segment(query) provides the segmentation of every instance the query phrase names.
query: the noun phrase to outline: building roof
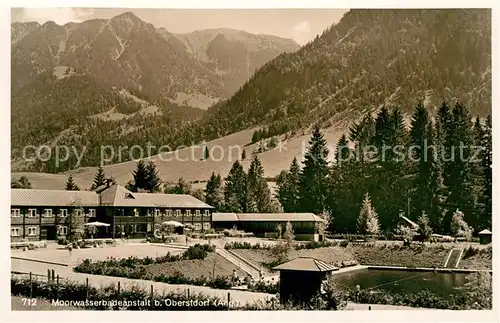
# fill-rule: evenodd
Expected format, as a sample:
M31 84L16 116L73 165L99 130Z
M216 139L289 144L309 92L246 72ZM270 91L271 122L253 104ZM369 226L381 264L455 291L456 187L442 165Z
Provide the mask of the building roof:
M416 229L419 228L419 225L414 222L408 218L402 215L400 215L399 218L403 220L409 224L411 226Z
M490 231L491 230L485 229L481 231L477 234L486 235L492 235L492 232Z
M12 189L11 201L11 205L16 206L71 206L75 205L88 206L100 206L135 207L147 207L192 208L214 208L209 205L199 200L192 196L183 194L141 193L131 192L124 187L119 185L113 185L104 189L100 188L100 194L92 191L43 190L29 189Z
M99 206L99 201L98 194L91 191L77 191L55 190L24 189L23 189L11 189L11 205L14 206L89 206Z
M312 213L237 213L237 218L238 216L239 221L258 221L281 222L320 222L323 220L317 216Z
M212 221L217 222L237 222L238 220L236 213L219 213L216 212L212 213Z
M184 194L175 194L153 193L133 193L134 197L143 198L153 205L157 207L167 207L190 208L213 208L213 207L198 199L190 195Z
M299 257L280 265L273 268L275 270L286 270L301 271L324 272L328 272L338 270L338 268L332 265L316 259L308 257Z
M134 193L119 185L113 185L100 193L101 205L106 206L132 207L155 207L148 199L144 197L139 195L139 193Z

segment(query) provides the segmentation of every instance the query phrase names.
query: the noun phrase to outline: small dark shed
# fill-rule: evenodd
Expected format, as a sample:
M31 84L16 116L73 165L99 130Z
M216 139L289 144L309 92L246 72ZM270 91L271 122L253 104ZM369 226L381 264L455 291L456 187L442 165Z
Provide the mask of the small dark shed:
M327 274L338 269L337 267L316 259L307 257L299 257L273 268L280 271L280 302L285 303L291 300L293 303L307 303L317 294L321 291L321 285Z
M488 244L492 242L492 233L490 230L486 229L483 230L478 233L478 235L480 240L480 244Z

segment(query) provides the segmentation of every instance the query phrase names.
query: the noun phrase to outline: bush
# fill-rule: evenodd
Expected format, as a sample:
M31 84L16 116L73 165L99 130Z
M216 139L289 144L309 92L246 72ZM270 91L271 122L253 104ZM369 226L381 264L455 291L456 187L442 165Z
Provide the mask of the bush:
M242 242L234 241L236 242L226 243L224 247L226 250L229 249L259 249L261 248L260 244L253 245L247 242Z
M478 254L481 250L479 248L475 248L471 246L467 247L469 248L464 249L463 256L462 255L462 260L472 257Z
M188 260L192 260L197 259L201 260L205 259L208 255L208 252L212 252L215 250L214 246L206 244L200 245L202 244L197 244L193 246L191 246L185 251L183 255L183 259Z
M359 292L356 301L356 293L353 289L349 295L349 299L361 303L375 304L398 305L424 308L447 309L464 309L463 300L463 296L451 295L446 299L441 296L427 290L423 290L416 293L402 294L394 293L390 293L386 291L370 290L363 290Z
M279 281L267 283L263 281L259 281L255 282L251 282L247 285L249 290L259 292L267 293L271 294L275 294L279 293L280 289L280 285Z
M68 241L67 241L66 237L59 237L57 240L57 244L62 245L67 245Z

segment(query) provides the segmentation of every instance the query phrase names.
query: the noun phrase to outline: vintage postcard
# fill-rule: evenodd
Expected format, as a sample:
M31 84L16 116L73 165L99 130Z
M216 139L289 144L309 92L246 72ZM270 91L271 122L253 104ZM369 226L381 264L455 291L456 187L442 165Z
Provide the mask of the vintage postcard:
M10 122L11 126L10 241L10 311L235 311L335 311L342 313L396 310L450 311L493 310L492 139L492 8L415 9L358 8L206 9L49 7L45 8L10 7Z

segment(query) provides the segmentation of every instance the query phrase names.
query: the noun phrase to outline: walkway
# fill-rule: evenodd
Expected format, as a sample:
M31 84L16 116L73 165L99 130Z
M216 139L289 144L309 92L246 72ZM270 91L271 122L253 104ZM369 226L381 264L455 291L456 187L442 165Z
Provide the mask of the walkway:
M457 268L460 261L463 253L463 249L453 248L455 249L450 250L447 257L445 261L444 267L447 268Z
M70 267L30 261L18 259L11 259L11 271L23 273L25 277L30 271L35 275L46 276L48 269L54 269L56 275L61 279L83 283L85 283L88 277L90 285L97 288L111 285L120 282L122 289L132 288L134 285L149 291L152 284L155 293L186 292L189 288L190 294L201 293L213 297L217 297L223 299L227 299L229 293L231 300L237 302L241 305L272 297L273 295L263 293L235 290L228 290L214 289L202 286L169 284L145 280L106 276L94 275L74 272Z

